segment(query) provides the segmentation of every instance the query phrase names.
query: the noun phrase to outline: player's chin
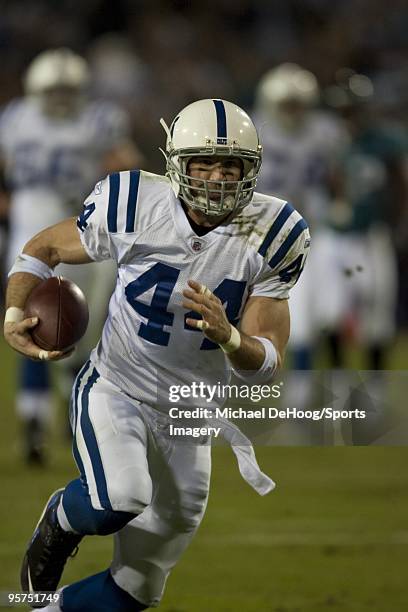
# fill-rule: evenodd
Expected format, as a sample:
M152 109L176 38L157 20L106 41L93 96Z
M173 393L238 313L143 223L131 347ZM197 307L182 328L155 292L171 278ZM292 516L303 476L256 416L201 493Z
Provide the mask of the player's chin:
M209 198L211 201L220 202L222 197L221 193L219 192L213 191L209 191Z

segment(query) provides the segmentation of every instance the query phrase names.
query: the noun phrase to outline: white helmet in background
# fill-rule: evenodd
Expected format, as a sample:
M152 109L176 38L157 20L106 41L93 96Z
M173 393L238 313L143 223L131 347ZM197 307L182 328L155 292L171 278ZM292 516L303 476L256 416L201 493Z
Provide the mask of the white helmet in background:
M166 152L162 151L166 157L167 173L171 180L176 196L180 196L188 206L209 215L222 215L248 203L252 197L261 165L262 151L255 126L246 112L233 103L218 99L205 99L193 103L184 108L175 118L169 128L163 119L159 120L167 133ZM242 162L243 171L241 181L221 181L194 179L194 189L191 185L191 178L187 173L189 161L196 156L221 156L239 158Z
M259 83L256 92L256 107L261 113L273 115L286 129L296 128L301 121L306 110L318 103L319 93L319 87L316 77L309 71L294 63L284 63L264 74Z
M60 115L69 114L75 111L89 81L89 72L87 64L84 59L66 47L42 52L30 64L25 74L24 85L26 94L44 98L45 110L51 114Z

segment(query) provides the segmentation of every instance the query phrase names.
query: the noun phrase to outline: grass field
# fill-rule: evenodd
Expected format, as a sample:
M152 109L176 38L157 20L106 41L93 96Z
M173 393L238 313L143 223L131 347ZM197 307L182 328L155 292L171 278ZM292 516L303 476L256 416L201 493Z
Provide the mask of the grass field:
M260 497L240 478L231 449L217 446L214 450L213 482L208 511L196 538L169 579L167 591L160 609L164 612L300 612L340 611L401 612L408 610L408 586L406 576L408 556L408 448L375 447L293 448L258 448L257 455L262 468L278 482L278 489L264 498ZM1 380L0 391L0 463L1 485L0 512L0 591L18 591L19 567L23 551L46 498L53 489L66 483L76 472L69 450L58 433L54 433L51 452L52 462L47 471L29 470L20 461L17 442L17 425L13 411L13 389L14 355L0 343ZM68 563L62 583L68 583L105 568L110 562L111 538L93 537L84 541L76 558Z

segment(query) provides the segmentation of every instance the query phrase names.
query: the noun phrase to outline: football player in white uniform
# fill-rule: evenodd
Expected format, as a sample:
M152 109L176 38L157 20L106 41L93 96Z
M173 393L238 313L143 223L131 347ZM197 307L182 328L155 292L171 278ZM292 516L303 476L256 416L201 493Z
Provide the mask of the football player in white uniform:
M119 107L101 101L87 102L86 89L89 78L88 68L85 60L68 49L56 49L43 52L28 67L24 81L26 95L9 103L0 117L0 151L6 180L10 193L8 269L29 238L44 228L80 211L83 200L96 181L114 170L133 167L138 162L137 153L128 136L127 117ZM25 425L26 448L25 452L28 462L42 462L43 435L51 405L48 364L22 360L17 398L17 410ZM112 270L111 286L106 278L96 279L92 267L86 266L70 272L62 267L57 272L62 275L70 273L92 301L91 308L94 312L93 322L97 320L94 304L103 309L98 319L101 325L106 314L109 286L113 290L115 270ZM77 370L91 347L88 343L86 354L70 360L69 366ZM67 391L67 401L73 380L72 376ZM103 293L91 296L99 289Z
M313 232L313 248L302 278L291 295L291 331L290 346L293 352L295 370L305 370L313 368L313 349L321 329L333 329L339 321L337 292L341 290L342 282L340 268L337 264L336 234L329 226L328 222L333 195L332 190L334 171L347 140L346 129L334 115L316 109L319 98L319 85L314 75L297 64L284 63L266 73L258 85L256 96L256 115L255 120L263 142L263 165L258 184L259 189L265 193L271 193L295 203L297 207L305 217ZM322 282L325 288L322 292Z
M28 242L10 274L4 332L11 347L37 360L41 349L34 345L27 332L37 321L23 318L24 303L31 290L62 261L73 264L114 259L118 265L118 277L101 340L78 376L73 390L71 419L74 432L74 454L81 475L51 497L25 554L21 575L23 588L32 591L55 591L66 560L85 534L115 534L114 558L110 569L63 588L63 611L90 612L142 610L159 604L168 574L185 550L201 522L207 503L210 473L210 440L204 438L198 443L177 441L169 435L169 387L175 385L228 383L232 369L246 384L268 382L282 362L289 332L288 292L302 271L310 240L307 225L299 213L286 201L254 192L261 163L261 147L251 118L233 103L214 99L197 101L181 111L167 130L167 176L160 176L137 170L113 174L95 186L77 222L73 217L44 231ZM242 476L262 495L273 489L275 483L259 470L250 441L226 422L223 434L232 444ZM192 408L205 400L183 396L178 406ZM40 355L51 360L63 357L58 351ZM213 398L212 411L223 402L223 398Z

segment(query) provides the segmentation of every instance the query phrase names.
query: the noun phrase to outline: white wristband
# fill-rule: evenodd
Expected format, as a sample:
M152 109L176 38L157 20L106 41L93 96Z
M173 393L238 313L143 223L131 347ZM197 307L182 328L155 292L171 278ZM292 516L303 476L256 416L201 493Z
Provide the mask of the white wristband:
M6 311L5 316L4 323L17 323L21 322L24 318L24 312L21 308L15 307L9 307Z
M278 357L276 349L272 341L264 337L252 336L251 337L259 341L264 346L265 356L263 363L257 371L232 369L235 375L242 380L249 384L260 383L266 383L271 380L276 370L278 362Z
M35 257L23 253L18 255L11 270L9 271L8 276L9 278L13 273L23 272L32 274L44 280L53 277L53 271L47 264Z
M223 352L227 354L234 352L238 350L241 344L241 336L239 332L235 327L231 325L231 332L230 339L225 343L219 345Z

